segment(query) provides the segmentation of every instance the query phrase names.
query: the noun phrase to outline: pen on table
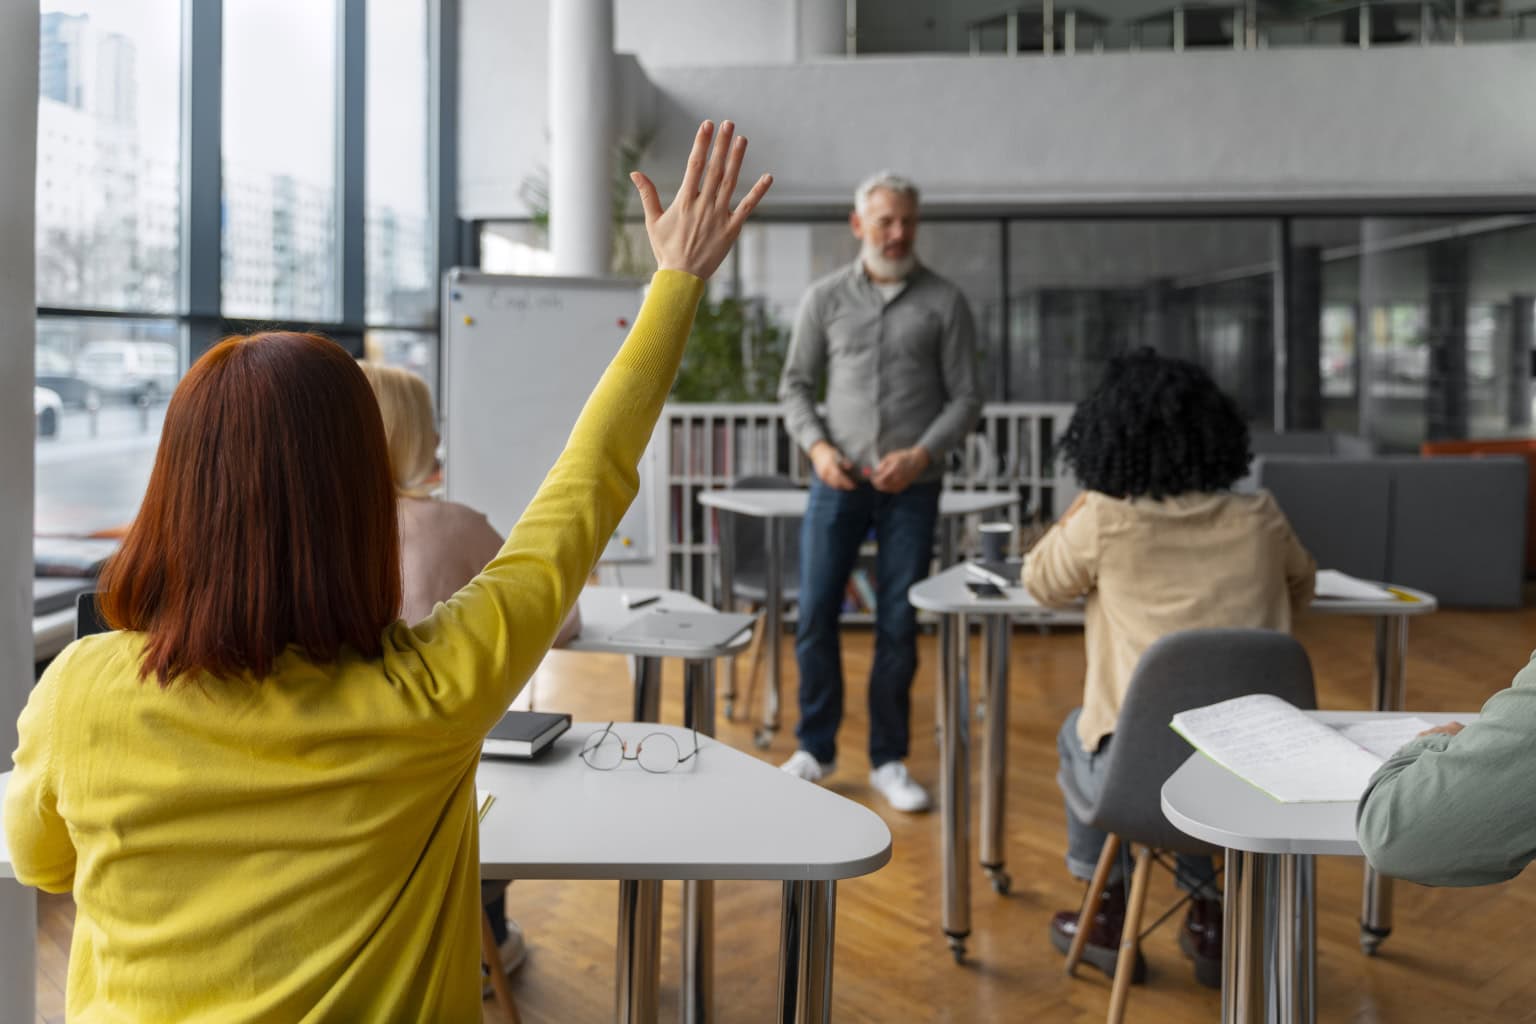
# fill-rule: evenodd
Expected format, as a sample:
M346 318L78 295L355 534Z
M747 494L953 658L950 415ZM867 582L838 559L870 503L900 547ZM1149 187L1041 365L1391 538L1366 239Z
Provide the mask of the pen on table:
M973 574L1000 587L1007 588L1015 586L1015 582L997 573L991 571L973 562L966 562L966 569Z
M656 602L660 600L660 595L653 594L648 596L641 596L637 597L626 594L623 599L626 607L631 610L643 607Z

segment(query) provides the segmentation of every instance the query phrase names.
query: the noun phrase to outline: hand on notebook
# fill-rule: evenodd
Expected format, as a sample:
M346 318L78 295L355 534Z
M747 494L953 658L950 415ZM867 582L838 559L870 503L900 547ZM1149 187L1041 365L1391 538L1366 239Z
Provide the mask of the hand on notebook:
M1460 733L1464 727L1462 723L1456 722L1450 722L1430 728L1419 733L1419 737L1442 734L1454 736Z

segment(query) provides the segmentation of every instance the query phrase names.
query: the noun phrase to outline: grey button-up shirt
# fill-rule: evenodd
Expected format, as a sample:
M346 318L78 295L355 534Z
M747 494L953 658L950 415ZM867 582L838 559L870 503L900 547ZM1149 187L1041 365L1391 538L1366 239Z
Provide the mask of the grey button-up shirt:
M857 261L812 284L800 307L779 389L790 434L807 452L817 441L828 440L861 470L872 470L886 453L921 444L933 459L920 481L939 480L944 474L944 455L974 427L981 410L974 346L974 325L969 305L956 285L920 265L907 278L903 290L888 302ZM816 411L817 392L823 373L826 380L825 417Z

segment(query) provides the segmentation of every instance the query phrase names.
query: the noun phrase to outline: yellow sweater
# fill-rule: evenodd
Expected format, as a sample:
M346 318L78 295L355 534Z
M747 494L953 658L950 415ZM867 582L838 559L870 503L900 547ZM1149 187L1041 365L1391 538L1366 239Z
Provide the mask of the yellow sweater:
M78 906L67 985L67 1014L80 1021L478 1021L480 1017L478 842L473 782L481 741L537 666L638 486L637 464L676 372L703 283L687 274L658 272L636 324L580 416L562 456L491 565L414 629L398 621L385 630L383 657L315 664L291 648L266 680L182 680L167 691L137 679L142 634L105 634L71 644L43 675L19 721L20 741L4 807L5 835L19 880L50 892L72 891Z

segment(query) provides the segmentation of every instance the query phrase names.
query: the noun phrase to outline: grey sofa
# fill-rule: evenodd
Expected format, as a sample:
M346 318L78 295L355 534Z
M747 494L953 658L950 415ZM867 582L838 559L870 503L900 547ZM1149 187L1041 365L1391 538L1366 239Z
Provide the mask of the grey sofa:
M1394 582L1430 592L1445 606L1520 607L1522 600L1526 536L1527 462L1521 457L1435 457L1398 456L1365 458L1265 455L1254 460L1253 482L1274 494L1302 542L1322 566L1368 579Z

